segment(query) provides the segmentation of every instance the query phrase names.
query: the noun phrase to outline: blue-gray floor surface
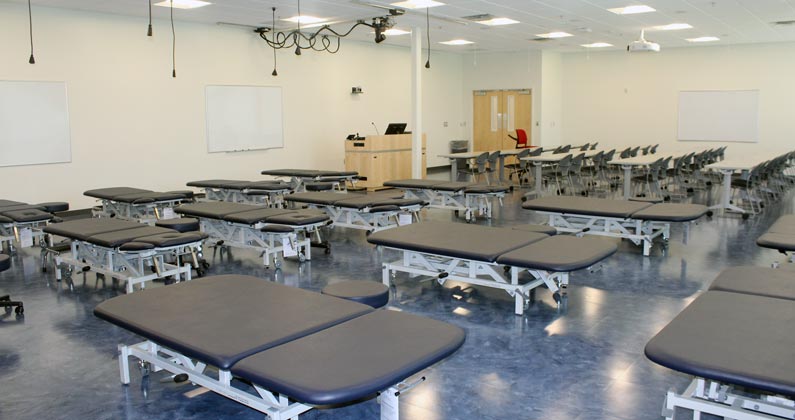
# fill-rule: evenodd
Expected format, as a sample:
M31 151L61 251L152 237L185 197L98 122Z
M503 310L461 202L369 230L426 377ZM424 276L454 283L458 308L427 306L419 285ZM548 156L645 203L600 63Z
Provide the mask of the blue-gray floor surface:
M649 362L643 355L644 344L702 291L723 268L739 265L767 266L786 257L755 245L755 239L781 214L792 213L793 198L790 193L763 214L744 220L736 216L705 218L692 226L687 245L682 243L683 230L676 226L667 247L657 242L649 257L642 256L641 248L624 241L598 272L573 272L567 298L559 307L547 289L539 289L524 316L513 315L513 300L501 290L478 288L468 300L453 299L450 282L444 286L399 274L390 308L450 322L467 330L466 343L456 354L422 373L428 380L401 398L402 419L659 419L666 390L682 391L690 378ZM199 392L189 383L160 382L162 372L152 374L145 388L139 371L135 368L130 386L121 386L116 358L118 344L139 342L134 335L92 316L96 304L124 292L122 286L97 280L92 273L73 275L73 287L55 282L53 272L40 273L38 251L20 250L10 270L0 274L0 291L25 302L25 316L19 319L12 314L0 319L0 419L261 419L265 415L211 392ZM343 280L381 281L381 263L398 258L396 253L368 245L363 231L340 228L325 233L333 248L330 255L315 250L312 260L302 264L288 260L280 271L264 270L255 252L234 249L221 257L205 252L212 264L208 274L238 273L312 290ZM520 208L520 190L508 197L491 220L478 219L477 223L506 226L543 221L540 217ZM341 408L313 410L300 417L308 419L346 419L377 418L380 406L373 400ZM447 210L425 210L422 218L463 222ZM711 192L695 201L710 202L717 200Z

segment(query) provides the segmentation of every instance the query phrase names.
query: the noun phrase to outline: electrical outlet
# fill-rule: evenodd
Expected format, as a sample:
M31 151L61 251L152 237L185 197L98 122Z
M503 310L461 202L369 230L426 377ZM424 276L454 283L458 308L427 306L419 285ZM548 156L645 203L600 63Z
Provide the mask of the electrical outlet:
M443 122L443 127L446 127L444 128L448 127L448 122L446 121Z

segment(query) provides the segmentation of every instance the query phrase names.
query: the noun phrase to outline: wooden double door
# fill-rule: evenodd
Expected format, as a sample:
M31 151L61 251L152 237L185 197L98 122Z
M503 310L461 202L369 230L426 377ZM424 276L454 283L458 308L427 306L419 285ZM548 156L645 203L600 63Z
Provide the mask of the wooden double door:
M532 144L531 138L532 116L532 94L530 89L516 89L512 90L481 90L473 92L473 132L474 136L473 145L473 151L487 151L503 149L511 149L515 147L515 141L508 137L509 134L516 137L516 129L524 129L528 137L528 145Z

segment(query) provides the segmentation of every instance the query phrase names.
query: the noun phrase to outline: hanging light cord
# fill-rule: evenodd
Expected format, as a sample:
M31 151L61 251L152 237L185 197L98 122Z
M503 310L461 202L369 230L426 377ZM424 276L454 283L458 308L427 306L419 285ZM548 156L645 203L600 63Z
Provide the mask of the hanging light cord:
M31 0L28 0L29 16L29 25L30 39L31 53L29 59L29 63L31 64L35 64L34 52L33 39L32 16Z
M172 35L172 77L176 79L175 60L175 51L176 45L175 32L173 16L173 11L174 9L173 4L173 0L170 0L170 16Z
M429 14L429 8L426 8L426 31L428 50L428 55L425 67L429 69L431 67L430 64L431 47L430 40L430 35Z
M273 69L272 76L277 76L278 74L276 67L277 67L277 62L276 47L272 45L273 53L274 67ZM275 14L276 8L272 7L272 27L275 34Z
M152 36L153 34L152 21L152 4L151 0L148 1L149 11L149 23L148 27L147 36Z

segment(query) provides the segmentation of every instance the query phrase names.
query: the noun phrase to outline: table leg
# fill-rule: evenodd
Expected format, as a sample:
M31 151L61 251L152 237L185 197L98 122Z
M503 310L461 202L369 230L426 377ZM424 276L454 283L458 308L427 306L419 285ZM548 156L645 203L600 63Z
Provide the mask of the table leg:
M631 177L632 165L621 165L624 172L624 199L627 200L631 197Z
M454 158L450 159L451 163L451 169L450 180L451 182L455 182L457 177L458 167L458 159Z
M500 154L499 159L499 184L502 184L504 180L504 171L505 155Z
M718 214L723 215L726 210L728 210L740 213L746 213L743 209L737 206L730 204L731 192L731 178L734 170L722 170L723 176L722 189L720 203L709 208L714 209L718 209L720 213Z

